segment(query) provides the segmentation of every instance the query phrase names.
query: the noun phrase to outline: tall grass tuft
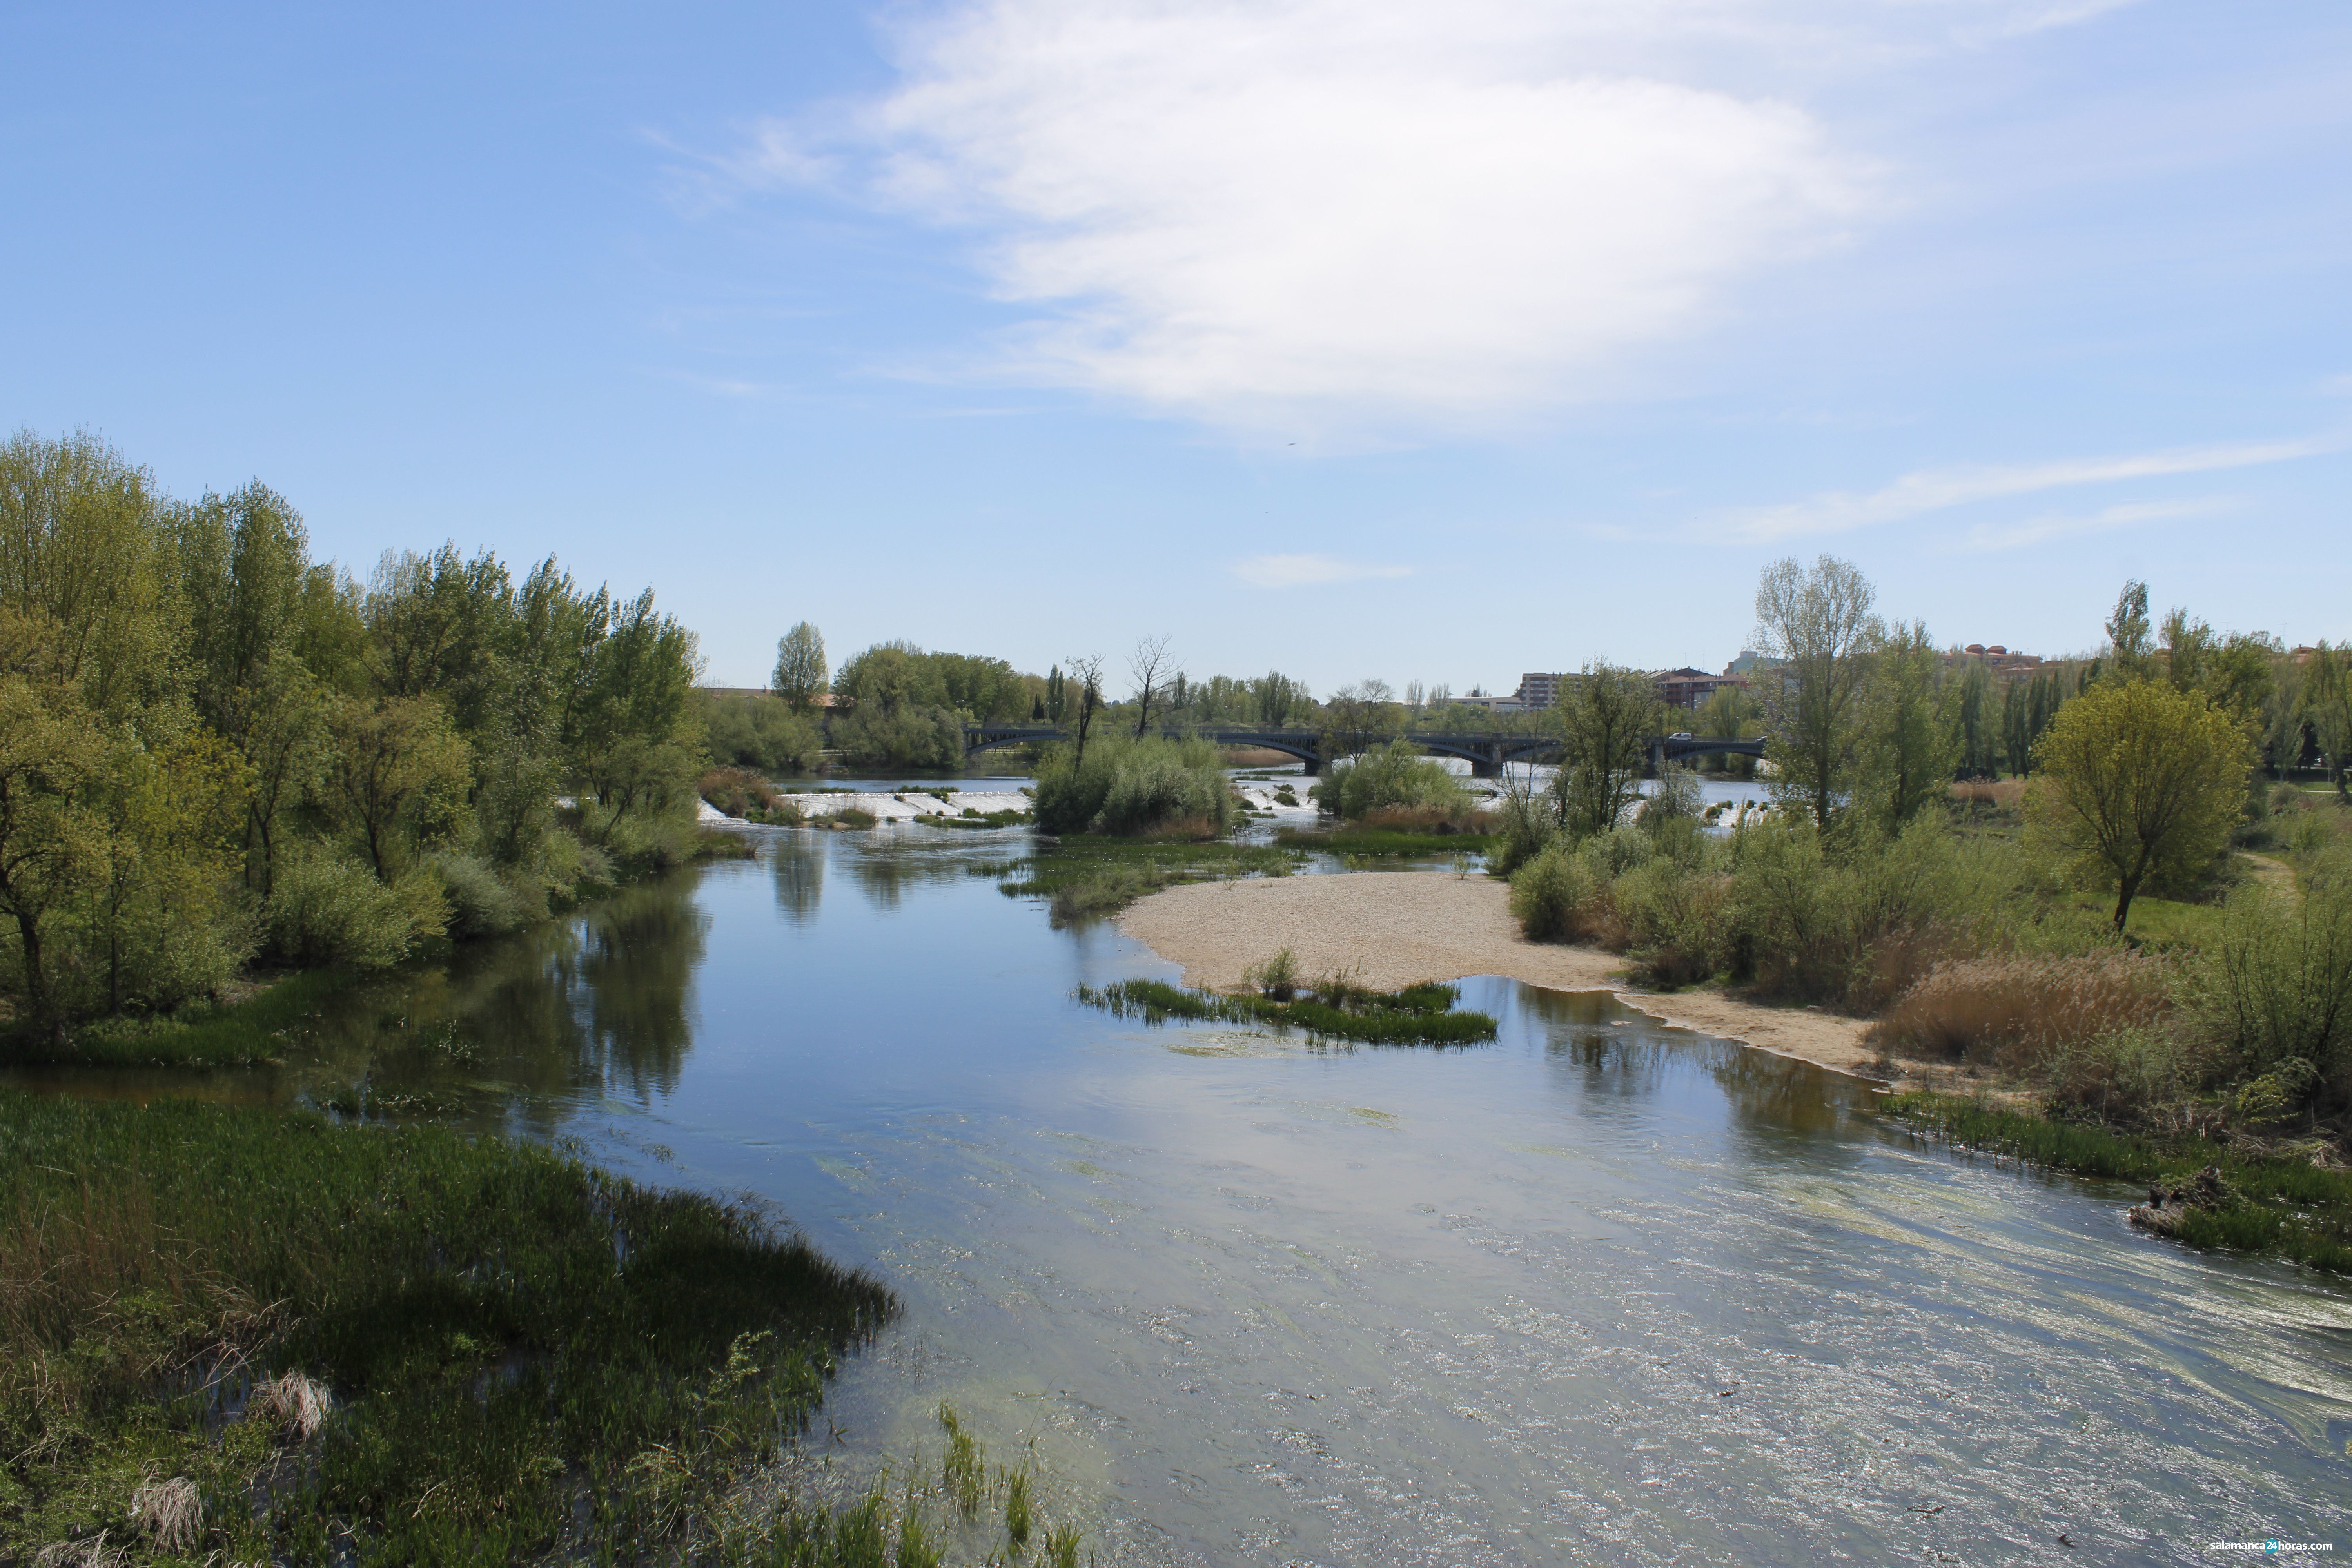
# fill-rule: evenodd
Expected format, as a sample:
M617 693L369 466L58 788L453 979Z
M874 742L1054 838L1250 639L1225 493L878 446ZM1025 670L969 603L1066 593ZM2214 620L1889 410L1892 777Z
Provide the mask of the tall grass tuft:
M2155 1025L2170 1012L2167 969L2160 960L2116 950L2087 955L2009 955L1942 961L1899 997L1870 1030L1869 1040L1892 1053L1926 1060L1977 1063L2028 1069L2063 1048L2118 1029Z

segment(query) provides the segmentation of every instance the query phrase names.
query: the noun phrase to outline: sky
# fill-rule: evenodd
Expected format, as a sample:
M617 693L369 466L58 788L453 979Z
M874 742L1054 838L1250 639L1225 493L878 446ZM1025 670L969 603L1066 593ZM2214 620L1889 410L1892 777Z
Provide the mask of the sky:
M99 433L181 496L261 479L304 513L317 550L363 575L384 549L485 548L656 599L698 633L714 684L760 685L786 626L816 622L835 661L886 637L1008 658L1025 670L1164 634L1193 677L1285 669L1321 691L1366 677L1508 691L1521 673L1588 661L1720 668L1747 641L1760 568L1828 552L1861 566L1885 612L1937 637L2053 654L2088 647L2126 578L2221 626L2305 642L2352 633L2352 11L2335 0L2226 6L2154 0L1249 0L616 5L13 5L1 14L0 427Z

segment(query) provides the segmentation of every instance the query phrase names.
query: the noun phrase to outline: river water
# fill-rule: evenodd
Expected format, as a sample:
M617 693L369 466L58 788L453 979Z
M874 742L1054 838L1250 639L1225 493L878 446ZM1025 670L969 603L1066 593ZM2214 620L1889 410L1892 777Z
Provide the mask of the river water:
M1175 971L1107 925L1054 931L1039 900L1004 898L989 871L1026 844L1021 833L760 831L760 859L711 868L357 995L275 1070L207 1079L206 1090L577 1139L592 1156L646 1179L751 1195L901 1292L903 1320L844 1371L811 1448L845 1479L914 1447L944 1396L1004 1455L1034 1439L1057 1509L1082 1513L1106 1562L1336 1564L2215 1562L2214 1540L2340 1540L2352 1460L2352 1291L2287 1268L2202 1257L2131 1233L2115 1184L2042 1177L1915 1142L1872 1113L1866 1087L1806 1065L1656 1025L1606 998L1473 980L1463 1000L1502 1018L1499 1040L1472 1048L1328 1048L1227 1027L1143 1027L1080 1006L1073 986ZM108 1078L109 1093L185 1087Z

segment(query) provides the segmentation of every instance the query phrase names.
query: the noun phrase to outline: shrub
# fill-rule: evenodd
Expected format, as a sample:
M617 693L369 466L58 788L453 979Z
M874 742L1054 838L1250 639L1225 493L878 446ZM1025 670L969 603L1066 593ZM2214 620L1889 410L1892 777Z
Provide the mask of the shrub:
M2352 879L2323 874L2310 877L2300 900L2252 885L2240 889L2226 905L2221 938L2202 952L2191 972L2191 995L2206 1029L2250 1072L2259 1074L2297 1059L2341 1085L2352 1058Z
M1666 987L1693 984L1708 979L1720 966L1728 938L1730 879L1662 855L1625 873L1609 890L1625 950L1645 979Z
M428 876L409 880L395 889L381 882L367 866L319 847L289 856L278 875L263 914L264 948L275 958L297 965L341 964L358 968L382 968L399 963L422 941L442 932L443 921L438 882Z
M1177 832L1188 837L1214 837L1230 822L1232 798L1216 746L1209 742L1153 737L1137 738L1114 733L1099 736L1089 744L1082 763L1074 761L1070 747L1054 747L1041 764L1034 799L1036 826L1045 832L1062 834L1089 831L1125 835Z
M770 813L784 797L762 775L741 767L730 766L712 769L699 779L697 789L701 798L726 815L740 818Z
M1442 763L1421 754L1409 742L1399 740L1369 749L1358 758L1335 763L1328 776L1308 792L1324 808L1351 820L1385 808L1405 808L1459 825L1470 816L1473 803L1454 774Z
M1939 962L1890 1007L1871 1030L1869 1039L1885 1050L1920 1059L1991 1063L2033 1073L2057 1054L2129 1029L2146 1029L2163 1021L2171 1009L2163 963L2117 949L2093 955L2062 956L2013 954Z
M816 721L781 698L761 694L712 694L702 699L709 754L722 765L757 770L763 773L804 773L817 766L824 740Z
M1298 989L1297 968L1293 951L1286 946L1269 959L1245 968L1243 978L1244 984L1269 1000L1286 1002L1295 999Z
M964 734L961 719L953 710L905 704L893 710L878 702L860 702L851 715L835 727L832 739L859 763L893 768L960 766L964 760Z
M470 939L508 933L546 915L544 894L537 888L526 889L499 875L491 866L475 856L442 850L428 860L429 872L438 879L447 909L446 931L453 938Z
M1558 830L1548 809L1535 800L1514 791L1507 791L1501 805L1493 813L1493 828L1496 838L1488 850L1487 868L1494 876L1509 877L1536 858L1553 841Z
M1524 934L1529 941L1563 942L1591 939L1597 928L1608 922L1609 881L1562 839L1556 839L1511 876L1509 906Z

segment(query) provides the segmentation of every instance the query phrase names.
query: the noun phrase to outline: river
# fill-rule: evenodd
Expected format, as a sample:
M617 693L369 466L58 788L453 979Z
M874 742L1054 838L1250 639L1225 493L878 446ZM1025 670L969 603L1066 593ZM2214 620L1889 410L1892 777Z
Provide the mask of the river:
M2034 1174L1916 1142L1871 1113L1868 1088L1819 1068L1656 1025L1603 997L1474 980L1463 999L1502 1018L1499 1040L1472 1048L1326 1048L1225 1027L1143 1027L1078 1005L1073 986L1175 971L1105 924L1056 931L1039 900L1004 898L989 871L1026 845L1022 833L758 831L761 856L634 890L583 915L359 992L277 1069L205 1079L202 1090L562 1137L639 1178L749 1195L903 1294L904 1319L845 1370L810 1445L846 1479L919 1442L939 1400L951 1398L1003 1456L1029 1441L1105 1561L1182 1563L2211 1563L2213 1540L2336 1539L2352 1471L2352 1290L2287 1268L2196 1255L2130 1232L2119 1186ZM131 1095L186 1088L188 1080L47 1074L49 1085Z

